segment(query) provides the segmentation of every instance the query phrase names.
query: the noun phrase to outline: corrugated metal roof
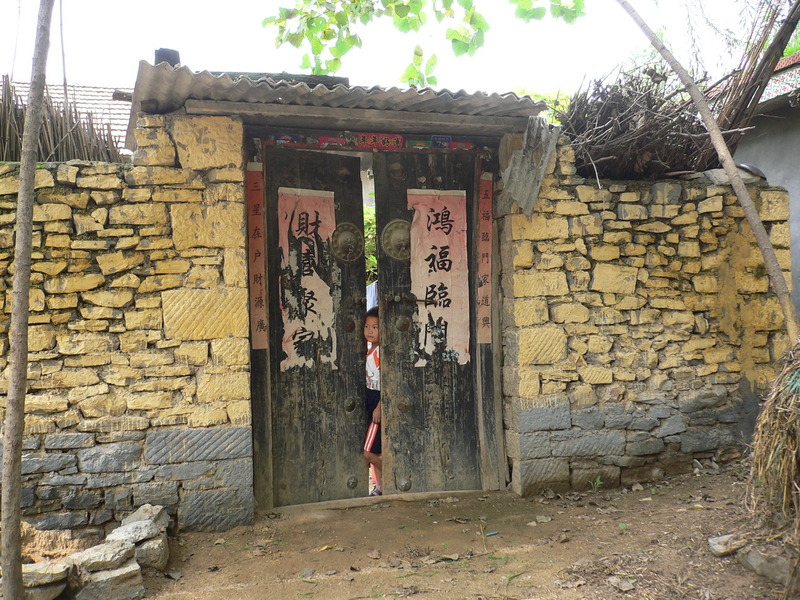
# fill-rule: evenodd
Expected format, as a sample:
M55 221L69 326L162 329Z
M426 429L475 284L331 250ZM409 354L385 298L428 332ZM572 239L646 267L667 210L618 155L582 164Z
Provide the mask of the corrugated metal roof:
M154 66L141 60L134 93L129 127L128 148L133 143L132 134L136 115L144 101L157 101L157 112L163 114L179 109L188 99L282 105L322 107L336 109L369 109L458 116L513 117L527 117L538 114L545 108L545 103L514 94L452 92L448 90L411 89L352 86L341 84L328 85L289 81L268 76L256 78L253 74L213 74L207 71L195 72L184 66L175 68L165 63Z
M117 146L122 148L126 137L131 111L130 95L134 92L132 88L119 88L88 86L68 84L67 89L69 104L75 107L78 112L84 114L91 113L94 125L110 124L112 135L117 142ZM64 105L64 85L47 85L46 90L52 102L57 105ZM16 82L11 82L16 94L26 103L30 87L30 83ZM128 100L118 100L113 97L116 91L127 95Z

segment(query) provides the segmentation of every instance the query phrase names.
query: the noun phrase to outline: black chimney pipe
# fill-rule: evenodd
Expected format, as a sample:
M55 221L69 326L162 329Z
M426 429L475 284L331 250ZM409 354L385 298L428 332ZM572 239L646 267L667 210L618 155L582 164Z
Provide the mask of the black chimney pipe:
M176 50L164 48L160 48L155 51L155 65L159 64L166 61L170 66L174 67L180 63L180 56L178 51Z

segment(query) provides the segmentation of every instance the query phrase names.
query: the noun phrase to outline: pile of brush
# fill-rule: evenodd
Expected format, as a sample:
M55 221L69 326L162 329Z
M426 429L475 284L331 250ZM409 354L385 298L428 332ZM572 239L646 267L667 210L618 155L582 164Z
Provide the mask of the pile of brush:
M570 98L567 106L556 110L556 115L575 150L578 173L583 177L615 179L652 179L719 167L719 163L708 136L687 93L674 76L668 76L665 68L650 65L633 70L618 72L613 80L596 80ZM711 87L720 91L719 83ZM740 135L739 131L728 135Z

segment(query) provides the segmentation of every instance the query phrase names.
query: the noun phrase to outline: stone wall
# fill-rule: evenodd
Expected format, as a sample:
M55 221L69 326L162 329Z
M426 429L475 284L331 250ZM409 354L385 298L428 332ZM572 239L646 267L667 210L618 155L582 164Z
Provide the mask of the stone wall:
M715 185L705 178L654 182L598 182L576 177L572 149L561 144L553 160L531 216L512 214L500 218L501 236L504 350L503 383L507 454L512 468L512 489L523 495L543 489L581 489L599 480L609 486L649 480L691 469L692 459L723 458L750 436L758 408L758 393L764 391L787 344L780 307L770 289L762 257L730 187ZM752 184L750 188L786 276L790 280L788 197L783 189Z
M182 527L200 529L224 528L251 521L253 515L249 337L242 144L243 125L235 119L178 115L140 117L136 134L139 147L131 165L79 162L42 166L36 173L28 378L23 466L23 504L27 520L41 529L104 526L147 503L166 506ZM0 366L5 372L0 387L6 394L8 341L18 164L0 164Z

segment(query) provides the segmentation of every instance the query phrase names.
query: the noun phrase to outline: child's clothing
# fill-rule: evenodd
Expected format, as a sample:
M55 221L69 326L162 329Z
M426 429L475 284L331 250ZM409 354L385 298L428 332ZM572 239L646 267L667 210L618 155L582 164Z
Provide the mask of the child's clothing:
M380 402L380 346L375 346L367 352L366 363L366 388L365 404L368 428L364 446L364 450L379 455L381 454L381 437L380 424L373 422L373 412Z

